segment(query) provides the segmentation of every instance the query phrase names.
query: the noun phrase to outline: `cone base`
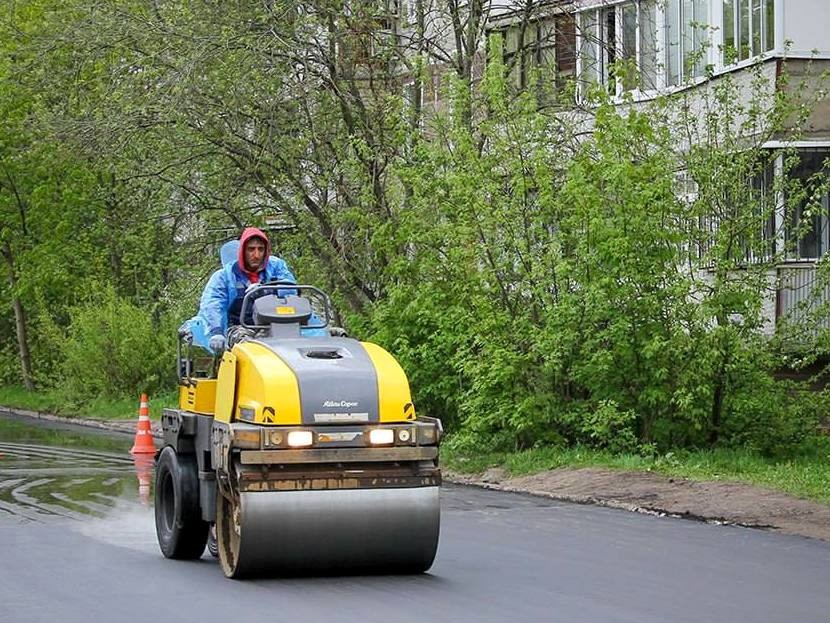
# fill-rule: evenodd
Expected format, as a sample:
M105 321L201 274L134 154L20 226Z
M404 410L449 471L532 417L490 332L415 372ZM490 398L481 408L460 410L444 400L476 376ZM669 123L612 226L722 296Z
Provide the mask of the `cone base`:
M152 442L149 445L146 443L137 444L132 447L129 454L155 454L157 450Z

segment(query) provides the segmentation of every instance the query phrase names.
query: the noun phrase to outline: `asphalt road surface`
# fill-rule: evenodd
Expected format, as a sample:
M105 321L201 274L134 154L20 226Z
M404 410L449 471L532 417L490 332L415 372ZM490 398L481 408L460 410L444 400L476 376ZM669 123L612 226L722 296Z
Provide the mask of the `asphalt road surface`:
M428 574L413 576L358 576L278 578L237 581L224 579L217 562L207 554L198 562L164 560L156 544L152 507L132 459L127 454L131 440L113 439L103 442L93 435L46 437L44 433L0 427L0 623L49 622L301 622L496 621L619 622L772 622L801 623L830 621L830 544L809 539L563 503L527 496L448 485L443 489L441 539L435 564Z

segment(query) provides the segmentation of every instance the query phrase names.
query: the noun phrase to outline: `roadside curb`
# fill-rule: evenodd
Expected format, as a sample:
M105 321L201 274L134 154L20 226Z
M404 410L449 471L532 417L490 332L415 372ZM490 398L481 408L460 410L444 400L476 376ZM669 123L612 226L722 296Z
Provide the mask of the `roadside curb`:
M135 434L138 418L127 420L105 420L89 418L80 418L57 415L50 413L10 407L0 406L0 415L8 415L24 417L58 423L75 425L122 433L131 435ZM161 427L159 422L151 420L151 431L154 438L162 439Z
M444 473L445 480L449 483L468 485L490 490L531 495L568 503L597 506L661 517L679 518L715 525L724 525L755 529L810 538L830 542L830 506L779 491L736 481L707 481L664 476L660 474L599 468L575 468L563 467L527 476L511 477L502 468L494 468L482 474Z
M443 478L446 482L501 492L531 495L571 504L596 506L660 517L680 518L718 525L731 525L748 528L769 528L769 526L731 521L721 517L713 517L691 513L677 513L663 508L642 506L610 498L600 498L589 496L571 495L542 490L517 487L513 487L475 478L469 475L450 472L444 472Z

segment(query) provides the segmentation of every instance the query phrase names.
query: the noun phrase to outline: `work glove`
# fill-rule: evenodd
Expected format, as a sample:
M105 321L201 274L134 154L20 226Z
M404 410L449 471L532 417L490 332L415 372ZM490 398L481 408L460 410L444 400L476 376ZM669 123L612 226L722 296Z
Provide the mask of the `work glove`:
M190 328L189 321L185 321L179 328L178 331L178 335L182 341L188 343L192 343L193 336Z
M222 352L225 348L226 344L226 338L222 335L214 335L210 337L208 345L211 350L214 354L218 354Z

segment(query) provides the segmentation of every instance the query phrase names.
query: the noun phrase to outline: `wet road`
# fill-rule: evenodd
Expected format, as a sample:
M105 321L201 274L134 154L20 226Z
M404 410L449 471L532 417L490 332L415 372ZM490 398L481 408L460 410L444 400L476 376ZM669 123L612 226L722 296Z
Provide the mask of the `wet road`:
M560 503L539 498L446 486L442 496L442 534L437 559L430 573L419 576L329 577L227 581L209 554L194 563L164 560L156 544L146 471L127 455L132 439L33 428L0 418L0 622L106 622L319 621L423 621L728 622L827 622L830 618L830 544L808 539Z

